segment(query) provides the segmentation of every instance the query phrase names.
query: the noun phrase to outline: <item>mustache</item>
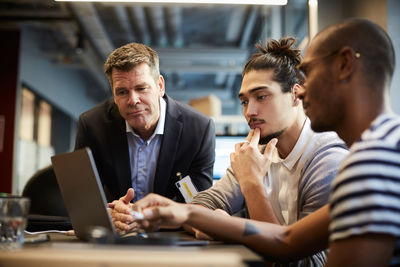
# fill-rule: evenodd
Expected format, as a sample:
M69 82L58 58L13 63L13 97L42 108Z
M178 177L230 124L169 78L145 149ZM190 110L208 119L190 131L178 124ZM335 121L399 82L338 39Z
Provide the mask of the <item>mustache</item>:
M248 122L249 127L251 123L256 122L265 122L265 120L256 118L250 118Z

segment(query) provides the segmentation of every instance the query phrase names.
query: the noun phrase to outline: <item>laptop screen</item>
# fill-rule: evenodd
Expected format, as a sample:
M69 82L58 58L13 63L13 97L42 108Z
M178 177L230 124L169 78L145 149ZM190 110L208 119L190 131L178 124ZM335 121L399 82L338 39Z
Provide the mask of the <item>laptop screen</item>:
M220 179L224 175L226 174L226 170L230 165L230 154L235 151L235 144L238 143L243 142L246 136L236 136L220 135L216 135L215 156L215 160L213 174L213 178L216 180Z
M84 240L88 239L87 235L91 227L96 227L100 226L110 231L111 233L116 234L109 212L107 210L107 204L105 196L95 164L92 153L89 148L85 148L71 152L51 157L52 163L60 189L62 195L75 232L76 236Z

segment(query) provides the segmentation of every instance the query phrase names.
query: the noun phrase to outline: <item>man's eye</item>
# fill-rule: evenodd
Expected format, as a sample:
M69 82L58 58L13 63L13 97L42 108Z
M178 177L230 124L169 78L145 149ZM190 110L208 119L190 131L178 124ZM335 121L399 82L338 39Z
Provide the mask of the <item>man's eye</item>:
M121 91L117 91L117 95L119 96L123 96L128 94L128 91L126 90L119 90Z
M242 106L244 106L248 104L248 101L246 100L241 100L240 102Z
M258 101L259 100L263 100L267 98L269 96L267 95L259 95L261 96L257 96Z

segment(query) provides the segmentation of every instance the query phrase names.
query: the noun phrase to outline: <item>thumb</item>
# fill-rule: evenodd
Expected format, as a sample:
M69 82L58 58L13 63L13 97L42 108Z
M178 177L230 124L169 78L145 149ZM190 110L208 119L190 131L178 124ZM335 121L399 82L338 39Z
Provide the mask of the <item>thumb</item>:
M133 188L129 188L125 196L124 196L119 199L125 203L125 204L129 204L134 197L134 190Z
M268 159L272 158L272 154L275 148L278 141L278 139L277 138L273 138L273 139L269 141L265 149L264 153L264 157L267 157Z

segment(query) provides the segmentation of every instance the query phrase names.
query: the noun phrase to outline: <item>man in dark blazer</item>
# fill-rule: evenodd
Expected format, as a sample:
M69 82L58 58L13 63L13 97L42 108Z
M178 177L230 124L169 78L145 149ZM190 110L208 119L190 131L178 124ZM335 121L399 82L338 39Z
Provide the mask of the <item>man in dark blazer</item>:
M132 43L117 49L111 53L105 64L105 72L110 82L113 94L113 99L109 99L83 114L79 118L75 149L89 147L92 152L109 202L118 199L126 193L129 188L134 188L135 192L134 202L148 193L154 192L175 200L184 201L175 184L179 179L177 172L181 173L181 177L190 176L192 182L199 191L204 190L212 185L212 175L215 153L215 132L212 120L185 104L179 103L166 95L164 79L159 72L158 54L149 47L142 44Z

